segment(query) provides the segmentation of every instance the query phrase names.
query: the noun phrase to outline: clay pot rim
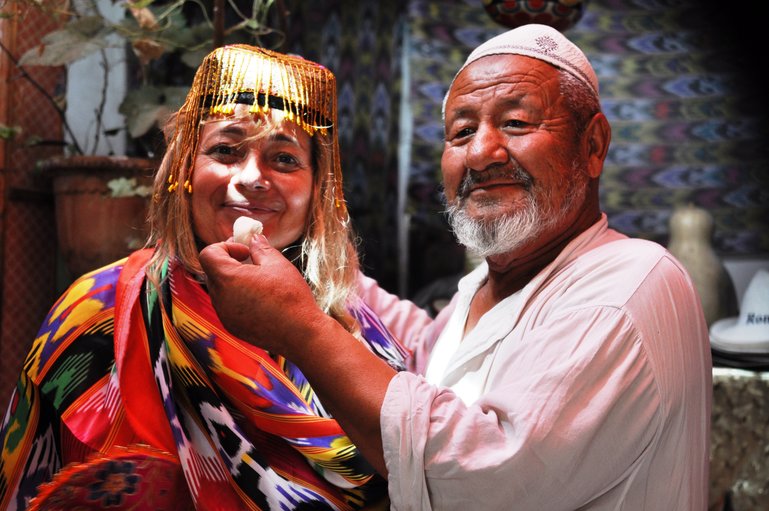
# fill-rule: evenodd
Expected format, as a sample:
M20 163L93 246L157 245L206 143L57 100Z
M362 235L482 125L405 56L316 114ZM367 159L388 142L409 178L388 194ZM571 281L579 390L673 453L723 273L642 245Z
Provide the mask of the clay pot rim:
M123 156L83 155L76 155L74 156L55 156L38 162L38 168L44 172L53 174L61 172L76 170L106 171L118 169L121 170L128 170L145 171L155 173L161 161L147 158Z

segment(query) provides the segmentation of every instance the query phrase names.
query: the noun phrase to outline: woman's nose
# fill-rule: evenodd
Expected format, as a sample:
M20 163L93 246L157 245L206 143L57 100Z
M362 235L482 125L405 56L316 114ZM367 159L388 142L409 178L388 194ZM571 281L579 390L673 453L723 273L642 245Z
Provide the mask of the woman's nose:
M241 187L252 191L269 188L269 180L261 167L257 156L252 155L245 159L240 167L234 177L235 184Z
M507 140L506 136L498 130L491 127L481 126L476 132L467 147L466 160L466 167L475 170L483 170L491 166L507 163L510 159L509 149L506 144Z

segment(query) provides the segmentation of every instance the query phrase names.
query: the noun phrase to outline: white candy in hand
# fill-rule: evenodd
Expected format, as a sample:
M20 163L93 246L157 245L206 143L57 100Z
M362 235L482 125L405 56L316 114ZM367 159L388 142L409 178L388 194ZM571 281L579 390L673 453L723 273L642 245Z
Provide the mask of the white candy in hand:
M245 216L241 216L234 221L233 228L233 235L234 241L248 246L253 236L261 234L263 229L263 224L258 220Z

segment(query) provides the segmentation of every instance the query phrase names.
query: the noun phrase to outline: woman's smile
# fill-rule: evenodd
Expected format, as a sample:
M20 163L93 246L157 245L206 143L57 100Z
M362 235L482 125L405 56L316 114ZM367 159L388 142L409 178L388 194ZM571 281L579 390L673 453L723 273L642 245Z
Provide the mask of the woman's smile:
M207 122L203 125L193 176L193 217L197 235L206 243L222 242L232 236L232 225L239 216L248 216L263 223L263 233L274 247L282 249L299 239L305 230L311 201L314 174L312 141L309 135L293 123L286 121L282 111L273 110L269 116L256 118L251 115Z

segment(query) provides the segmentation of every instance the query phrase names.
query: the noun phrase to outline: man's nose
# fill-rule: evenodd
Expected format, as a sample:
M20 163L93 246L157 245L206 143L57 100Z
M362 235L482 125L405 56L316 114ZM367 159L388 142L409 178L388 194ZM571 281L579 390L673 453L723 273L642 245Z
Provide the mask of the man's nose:
M491 127L483 126L478 128L468 146L466 157L466 167L478 171L494 166L506 163L511 159L507 145L507 137L497 129Z

